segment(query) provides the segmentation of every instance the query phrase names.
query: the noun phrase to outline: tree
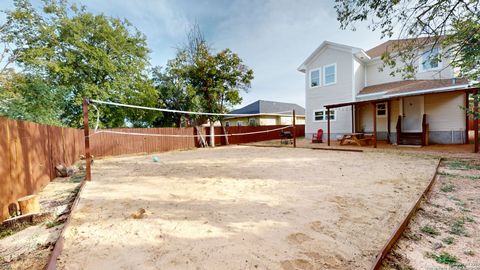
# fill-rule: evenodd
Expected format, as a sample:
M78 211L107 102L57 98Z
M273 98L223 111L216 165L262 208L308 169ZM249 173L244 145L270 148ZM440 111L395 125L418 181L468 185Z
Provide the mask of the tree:
M240 91L246 91L250 88L253 77L253 71L244 65L240 57L227 48L215 54L207 43L198 26L194 26L187 36L187 43L180 52L186 53L188 64L186 70L186 76L189 83L195 89L196 95L200 97L201 107L205 112L220 113L227 113L233 106L241 103L242 99L240 95ZM214 135L214 122L218 120L222 120L222 117L214 116L206 116L210 123L210 134ZM210 136L210 144L214 146L214 137Z
M210 47L196 24L187 34L187 42L178 48L175 59L169 61L163 73L157 69L157 74L154 76L161 101L169 108L181 110L194 110L203 112L222 113L227 113L233 106L241 103L240 91L248 91L250 84L253 79L253 71L243 64L243 60L229 49L225 49L217 53ZM211 125L211 134L213 134L213 125L215 121L223 119L218 116L208 116L188 115L188 120L198 125L209 121ZM179 115L171 115L172 119L178 124L181 120ZM211 137L211 145L213 145L213 137Z
M60 108L64 108L63 99L65 89L52 87L40 78L30 75L23 75L11 71L8 75L4 74L7 79L6 83L2 83L0 87L0 114L14 119L25 120L46 124L55 125L62 125L60 116L63 112Z
M355 23L368 20L371 22L369 26L373 31L380 30L383 37L390 37L397 35L401 42L394 43L392 50L399 53L394 57L387 51L382 57L385 66L391 67L395 73L401 73L404 77L411 78L417 69L415 63L420 55L412 53L419 49L435 48L439 44L443 49L433 61L438 61L443 58L451 60L450 65L460 71L458 75L476 82L480 79L480 2L476 0L440 0L436 1L420 0L413 1L403 0L354 0L348 1L336 0L337 17L342 29L349 27L355 31ZM407 64L398 68L396 58Z
M43 0L43 11L36 11L28 0L14 0L15 8L6 12L8 24L4 32L4 39L13 44L16 63L25 73L41 77L54 87L67 89L64 96L65 104L61 118L66 125L77 127L82 126L82 98L86 96L91 98L133 104L141 104L145 106L155 106L156 92L147 76L146 69L149 63L149 53L144 36L127 21L109 17L102 14L96 15L86 12L85 7L69 6L66 0ZM123 126L129 124L136 126L149 126L158 114L149 111L102 106L100 111L102 125L112 127Z

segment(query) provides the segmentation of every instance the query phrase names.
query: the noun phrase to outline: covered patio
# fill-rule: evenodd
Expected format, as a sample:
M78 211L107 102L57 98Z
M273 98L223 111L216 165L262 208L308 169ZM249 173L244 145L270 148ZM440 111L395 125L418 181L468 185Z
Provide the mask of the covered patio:
M380 95L376 95L374 91L363 95L372 97L357 101L325 105L327 122L327 144L331 147L331 110L343 107L351 106L351 133L344 135L338 146L343 145L343 140L346 139L355 142L358 146L361 141L368 145L370 141L374 149L379 146L377 113L378 109L378 104L387 104L381 107L385 109L386 125L386 138L384 144L391 146L405 144L401 141L416 137L420 141L419 145L424 146L429 145L429 130L428 115L423 112L421 116L417 121L418 129L413 132L405 132L406 126L411 124L406 117L407 112L404 108L404 102L417 98L422 100L425 96L448 93L465 93L464 98L465 120L465 128L462 135L464 139L464 144L469 144L469 132L468 123L471 116L467 112L470 106L470 102L473 98L473 110L478 116L478 88L446 89L438 90L439 88L430 91L416 91L414 92L403 89L392 94L385 94L384 90ZM372 111L369 121L371 121L373 128L371 131L367 132L358 127L360 119L359 108L365 108ZM479 149L478 135L479 125L478 117L474 117L473 122L473 152L478 153ZM392 104L394 103L398 110L396 113L392 113ZM393 128L396 134L392 134L392 130ZM365 113L361 116L365 117Z

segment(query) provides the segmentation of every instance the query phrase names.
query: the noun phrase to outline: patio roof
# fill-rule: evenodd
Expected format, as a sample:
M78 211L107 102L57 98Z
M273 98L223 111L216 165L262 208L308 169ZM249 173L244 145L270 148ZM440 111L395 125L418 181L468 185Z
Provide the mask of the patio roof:
M414 80L400 81L368 86L362 89L357 96L357 100L355 101L340 103L324 105L325 108L335 108L369 102L375 102L377 103L402 97L417 96L421 95L460 91L472 91L478 89L471 87L466 79L458 79L454 80L450 79L441 79L439 80Z

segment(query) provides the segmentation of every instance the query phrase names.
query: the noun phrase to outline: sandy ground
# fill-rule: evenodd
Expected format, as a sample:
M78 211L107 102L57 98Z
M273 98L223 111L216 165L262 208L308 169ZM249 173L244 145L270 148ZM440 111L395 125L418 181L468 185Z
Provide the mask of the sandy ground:
M420 208L410 223L402 237L384 262L383 269L446 269L450 266L456 266L468 269L479 269L480 263L480 232L479 228L480 218L480 159L448 159L442 163L439 172L439 178L432 188L429 198L421 204Z
M437 160L410 155L379 153L359 153L298 149L237 146L158 154L159 162L152 162L152 155L104 159L95 162L92 182L87 183L66 233L65 247L59 261L59 269L367 269L393 230L432 177ZM145 209L146 214L137 220L139 208Z

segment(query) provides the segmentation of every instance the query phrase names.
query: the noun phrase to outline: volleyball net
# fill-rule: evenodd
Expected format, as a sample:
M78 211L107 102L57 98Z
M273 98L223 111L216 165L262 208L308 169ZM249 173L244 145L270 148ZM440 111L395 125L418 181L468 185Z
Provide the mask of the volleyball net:
M177 110L173 109L149 107L115 102L92 99L86 101L94 110L96 114L95 121L95 127L89 134L90 139L102 134L143 137L149 138L154 137L177 138L191 138L198 139L201 146L207 146L212 136L217 142L219 138L229 139L236 137L249 137L251 140L235 140L238 142L245 142L273 138L278 138L280 132L294 132L295 119L293 121L294 111L283 111L268 113L268 115L276 115L282 119L291 118L288 124L267 126L249 126L248 123L244 126L230 126L220 125L222 121L217 121L214 132L211 132L208 122L197 126L192 126L193 132L189 134L185 132L184 128L176 129L183 132L175 132L176 128L103 128L99 128L100 124L100 112L103 106L113 106L123 108L154 111L184 115L188 117L194 116L208 118L213 116L217 118L223 118L225 122L239 117L247 119L253 117L257 117L262 114L257 113L253 114L218 113L206 112ZM264 136L269 134L273 134L277 136Z

